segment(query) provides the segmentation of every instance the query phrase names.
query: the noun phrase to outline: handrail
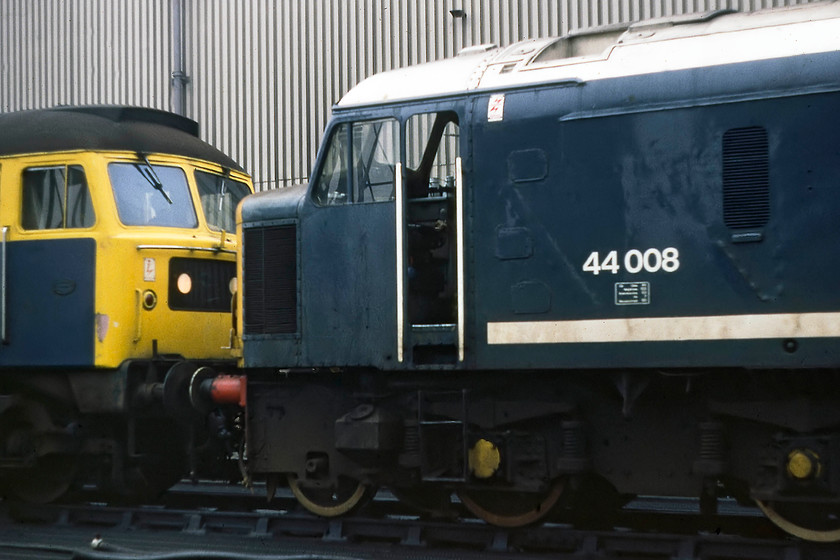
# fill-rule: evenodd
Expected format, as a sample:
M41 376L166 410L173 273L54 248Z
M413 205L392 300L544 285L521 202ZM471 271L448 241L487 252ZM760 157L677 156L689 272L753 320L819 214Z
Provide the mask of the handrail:
M7 238L9 226L2 226L2 249L0 249L0 343L4 344L8 344L7 331Z
M159 250L163 249L168 250L182 250L218 253L225 253L236 254L235 250L224 249L220 247L196 247L190 246L168 245L138 245L136 250Z
M404 362L404 288L403 284L404 278L404 258L403 235L403 215L402 166L401 162L397 162L396 167L396 190L395 203L396 225L396 300L397 342L397 358L399 363Z
M465 268L464 225L464 193L462 173L462 157L456 157L456 224L457 292L457 313L458 359L462 363L465 358L465 283L464 272Z

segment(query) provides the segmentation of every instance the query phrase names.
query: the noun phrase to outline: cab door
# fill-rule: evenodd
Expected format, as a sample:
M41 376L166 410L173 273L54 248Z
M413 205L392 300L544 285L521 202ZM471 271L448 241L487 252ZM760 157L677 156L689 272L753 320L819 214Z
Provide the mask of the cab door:
M352 118L334 123L329 129L309 193L300 210L301 341L300 364L316 366L372 366L384 369L403 369L415 367L460 367L465 358L464 265L464 206L459 115L454 110L425 111L402 111L401 117Z
M400 361L418 366L458 367L464 364L465 352L464 196L461 148L463 141L459 125L460 118L456 111L447 109L410 114L405 121L405 147L403 159L402 184L398 190L397 207L397 301L398 355Z
M350 120L336 123L328 130L326 143L319 158L309 195L302 204L300 213L301 289L302 340L300 364L319 366L372 366L390 370L398 365L394 303L396 299L395 238L395 202L398 182L400 123L395 117Z

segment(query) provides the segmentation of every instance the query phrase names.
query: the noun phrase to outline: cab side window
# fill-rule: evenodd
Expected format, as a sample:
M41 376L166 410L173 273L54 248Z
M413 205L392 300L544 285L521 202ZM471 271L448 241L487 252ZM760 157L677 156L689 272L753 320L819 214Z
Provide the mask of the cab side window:
M83 168L77 165L25 169L23 174L22 213L22 225L24 229L34 230L93 227L95 220L95 216Z
M335 130L329 143L323 165L315 186L315 201L321 205L332 205L343 204L349 202L348 151L348 135L349 125L343 123Z
M195 174L196 184L198 188L202 209L209 228L216 231L222 230L228 232L236 232L236 209L239 202L250 193L248 186L241 182L219 175L202 171L196 169Z
M314 193L315 201L321 205L330 205L389 201L395 199L396 179L396 164L399 158L399 123L392 118L348 124L341 124L335 129L328 145L322 168L315 182Z
M453 112L414 114L406 123L406 168L407 194L409 198L420 198L454 192L455 162L459 154L460 133L457 114Z

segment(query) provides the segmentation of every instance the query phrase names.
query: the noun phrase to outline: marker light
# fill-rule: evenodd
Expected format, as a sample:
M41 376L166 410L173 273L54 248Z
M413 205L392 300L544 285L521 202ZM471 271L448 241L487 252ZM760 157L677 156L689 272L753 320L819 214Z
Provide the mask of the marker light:
M178 276L177 282L177 287L180 293L187 294L191 291L192 287L192 280L189 274L183 273Z

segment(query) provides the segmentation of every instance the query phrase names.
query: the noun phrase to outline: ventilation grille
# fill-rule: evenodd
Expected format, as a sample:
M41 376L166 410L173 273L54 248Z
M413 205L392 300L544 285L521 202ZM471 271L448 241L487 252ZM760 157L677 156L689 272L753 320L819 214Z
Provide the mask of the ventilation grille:
M244 306L244 333L249 334L289 334L297 332L297 284L296 229L294 225L276 227L244 229L243 251L244 273L243 297Z
M235 275L235 263L231 261L220 261L204 259L184 258L170 258L169 265L168 303L171 310L196 311L230 312L232 294L230 290L231 281Z
M752 228L764 226L768 222L770 213L769 196L769 156L767 131L762 127L747 127L728 130L723 136L723 203L724 223L731 228Z

